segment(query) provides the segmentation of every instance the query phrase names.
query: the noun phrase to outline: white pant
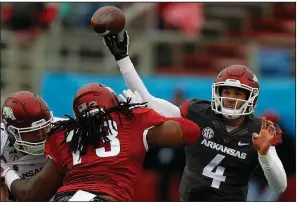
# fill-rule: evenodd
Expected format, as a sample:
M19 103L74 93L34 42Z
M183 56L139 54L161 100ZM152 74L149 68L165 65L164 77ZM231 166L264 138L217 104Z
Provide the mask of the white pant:
M71 201L90 201L96 197L97 196L93 194L85 191L79 190L68 200Z

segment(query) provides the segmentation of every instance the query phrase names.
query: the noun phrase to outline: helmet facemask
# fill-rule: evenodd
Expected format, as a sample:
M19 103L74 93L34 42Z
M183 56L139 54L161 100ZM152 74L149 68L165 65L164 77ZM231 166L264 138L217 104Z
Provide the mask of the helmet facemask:
M21 128L17 128L11 125L10 124L7 128L9 132L10 133L14 136L15 140L15 141L14 145L17 150L31 155L43 155L44 151L44 144L46 140L45 139L41 141L37 142L30 142L23 140L22 136L24 136L27 134L25 133L34 132L41 130L40 132L46 133L50 128L53 119L53 115L51 111L51 117L47 122L44 118L38 121L32 123L31 127Z
M224 82L218 82L213 84L212 87L212 101L211 106L214 111L219 114L222 114L225 118L230 119L236 119L244 115L249 115L253 113L254 111L258 95L259 95L259 89L250 87L246 85L242 84L237 80L228 80L228 79ZM221 94L221 88L223 87L234 87L242 89L248 91L248 96L247 100L243 100L235 98L226 97L222 97ZM223 102L224 99L233 100L237 101L236 102L235 106L232 108L228 108L224 107ZM237 107L240 102L244 102L240 108Z

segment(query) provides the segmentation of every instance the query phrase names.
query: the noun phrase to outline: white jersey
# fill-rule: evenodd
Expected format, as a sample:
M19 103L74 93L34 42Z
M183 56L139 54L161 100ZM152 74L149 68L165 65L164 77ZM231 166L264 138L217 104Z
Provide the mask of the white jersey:
M17 150L8 138L8 132L7 132L3 123L1 123L1 149L0 158L6 162L6 164L15 170L21 178L28 178L33 176L39 172L43 167L45 163L45 158L43 155L37 156L26 154ZM61 118L54 117L53 123L54 122L61 120L65 120Z

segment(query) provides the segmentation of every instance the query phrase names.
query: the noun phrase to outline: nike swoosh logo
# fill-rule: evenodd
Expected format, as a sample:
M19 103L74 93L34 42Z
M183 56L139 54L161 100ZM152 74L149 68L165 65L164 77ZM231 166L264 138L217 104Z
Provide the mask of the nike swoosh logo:
M248 143L246 143L238 142L238 146L245 146L250 144Z

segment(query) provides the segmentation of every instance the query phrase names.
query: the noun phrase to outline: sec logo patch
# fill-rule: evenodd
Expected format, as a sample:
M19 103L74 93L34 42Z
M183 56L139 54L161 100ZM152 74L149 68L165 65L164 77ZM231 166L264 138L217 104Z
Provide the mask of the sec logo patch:
M207 127L202 130L202 134L205 139L211 139L214 135L214 130L212 128L208 127Z

